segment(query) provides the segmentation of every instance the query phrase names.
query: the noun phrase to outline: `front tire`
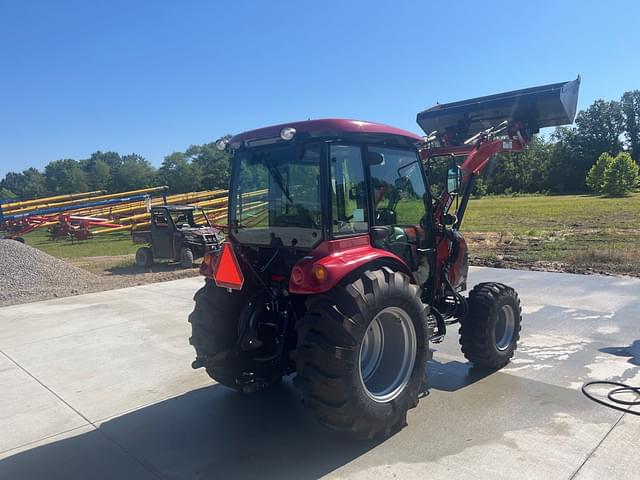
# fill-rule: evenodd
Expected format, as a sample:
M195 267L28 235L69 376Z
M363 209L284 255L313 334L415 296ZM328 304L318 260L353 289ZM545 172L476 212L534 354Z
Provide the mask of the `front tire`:
M479 367L497 370L505 366L513 356L516 349L521 327L521 308L518 296L514 289L500 283L482 283L475 286L469 295L469 309L465 318L461 320L460 332L460 342L464 356L475 365Z
M193 267L194 257L192 250L186 247L183 247L180 251L180 257L181 267L186 269L187 268L191 268Z
M141 247L137 250L135 259L137 267L146 268L151 267L153 263L153 256L151 248L147 247Z
M420 390L425 380L429 333L427 323L428 307L421 302L418 289L405 275L385 267L379 270L365 272L355 281L338 287L327 294L312 296L307 300L307 314L297 322L298 346L293 353L297 371L296 386L302 390L304 403L314 410L321 423L357 438L366 439L385 437L405 426L407 411L417 405Z

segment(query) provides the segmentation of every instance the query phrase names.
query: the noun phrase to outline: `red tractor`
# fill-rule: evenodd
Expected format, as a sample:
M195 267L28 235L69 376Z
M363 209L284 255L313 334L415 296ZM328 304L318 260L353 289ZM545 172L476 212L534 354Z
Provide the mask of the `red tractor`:
M219 384L249 393L277 384L286 375L294 375L294 383L322 423L358 438L386 437L406 424L407 409L415 407L426 380L426 363L430 357L429 342L441 342L450 324L459 323L460 342L465 357L479 367L498 370L509 362L518 344L522 312L515 289L499 283L480 283L465 296L468 267L466 243L459 230L475 180L494 154L504 151L521 152L533 134L543 127L572 123L575 114L579 84L578 80L447 104L441 104L418 114L417 121L427 134L424 138L403 130L371 122L333 119L305 121L252 130L218 143L233 155L226 240L218 251L206 254L200 269L207 282L195 295L195 307L189 318L196 355L193 368L203 367ZM434 198L428 174L434 159L442 156L451 158L441 196ZM459 166L456 157L465 157Z

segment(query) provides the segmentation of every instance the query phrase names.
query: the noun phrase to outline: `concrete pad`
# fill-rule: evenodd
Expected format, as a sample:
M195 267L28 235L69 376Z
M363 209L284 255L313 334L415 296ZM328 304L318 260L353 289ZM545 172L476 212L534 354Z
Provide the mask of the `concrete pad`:
M471 270L469 285L490 281L499 281L514 287L520 296L523 312L521 339L513 360L502 372L571 389L578 391L584 382L599 379L606 379L640 384L640 323L637 318L640 307L640 279L489 269L475 268ZM444 343L432 346L435 350L434 359L453 360L461 358L456 325ZM568 292L581 300L576 301Z
M611 312L620 310L631 305L637 305L640 288L640 279L632 277L623 277L596 275L585 275L561 273L475 267L471 267L468 283L469 287L481 282L492 281L508 284L520 291L524 305L543 305L548 303L562 307Z
M284 386L248 398L212 383L204 373L188 368L193 356L186 319L202 279L189 279L0 309L0 349L95 424L99 430L90 428L54 437L69 427L62 424L43 432L29 430L34 415L14 421L13 414L0 418L0 439L12 428L25 438L9 441L22 448L10 450L0 462L0 478L85 478L97 470L109 478L142 478L150 471L158 478L317 478L323 476L339 478L567 478L612 478L608 471L623 479L638 470L631 451L626 458L634 470L614 466L611 457L638 444L638 424L616 412L586 400L578 389L585 380L610 378L640 384L640 326L638 322L640 281L635 279L472 268L469 285L484 281L501 281L517 288L523 303L524 321L520 347L511 365L490 376L471 367L460 353L455 325L443 344L434 345L434 360L428 364L429 393L409 415L409 426L385 442L353 442L319 426L311 414L300 405L298 392L286 381ZM110 476L103 460L86 452L91 445L119 465ZM17 391L24 378L11 375L0 385ZM19 394L26 400L50 393L43 386ZM53 410L44 416L46 423L57 413Z
M99 480L128 479L159 479L151 470L129 455L92 426L87 426L76 429L30 445L0 454L0 479L35 480L39 479L56 480L85 479Z
M64 403L16 365L5 356L0 353L0 453L8 450L58 433L76 428L83 425L88 425L86 421Z
M451 376L459 376L458 391L449 391L451 384L434 384L418 408L411 412L408 427L385 442L352 442L319 426L310 413L299 406L299 396L290 386L255 397L243 397L218 386L202 389L102 423L99 427L127 450L167 478L192 478L199 475L205 478L315 478L326 475L339 478L424 478L426 472L434 473L432 478L467 478L475 472L475 478L511 478L514 471L538 472L530 478L568 478L611 427L617 415L588 404L568 390L502 374L492 375L469 384L468 366L457 363L446 366Z
M14 309L34 320L27 321L28 328L19 329L20 322L11 324L6 345L0 341L0 347L17 362L90 420L94 421L146 405L212 382L202 371L195 372L189 367L194 355L188 340L191 333L186 314L192 307L195 282L191 280L187 282L168 282L159 289L159 294L152 286L136 287L55 300L52 316L47 302L23 305ZM32 340L28 335L35 330L52 333L35 334L38 340ZM55 313L64 299L64 312ZM62 322L71 326L59 327Z
M640 477L640 456L638 450L640 446L640 417L625 414L620 421L607 436L598 448L582 467L575 480L599 480L608 478L615 479L631 479Z
M0 349L29 344L43 340L60 338L67 335L95 330L109 326L128 322L137 318L153 318L153 314L176 311L183 316L172 316L177 321L184 322L184 308L191 305L193 293L204 283L200 277L96 293L0 308Z
M570 478L618 417L615 413L587 403L573 391L536 381L516 377L500 372L486 376L464 363L454 361L441 363L435 361L429 365L430 383L429 394L409 416L409 426L381 445L332 473L330 478L426 478L466 479L470 478L513 479Z

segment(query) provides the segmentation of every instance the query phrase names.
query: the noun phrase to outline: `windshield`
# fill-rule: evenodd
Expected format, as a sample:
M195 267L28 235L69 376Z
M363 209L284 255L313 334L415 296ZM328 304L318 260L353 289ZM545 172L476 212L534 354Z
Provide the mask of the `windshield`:
M175 210L169 212L175 226L179 229L187 227L197 228L210 225L204 209L198 208L193 210Z
M292 145L239 151L234 158L234 168L230 222L235 237L242 243L263 244L278 246L312 247L321 240L320 164L320 144L311 144L301 149L299 145Z
M177 228L190 227L194 227L199 226L195 223L193 215L193 211L189 210L180 210L176 211L171 211L169 212L174 224Z

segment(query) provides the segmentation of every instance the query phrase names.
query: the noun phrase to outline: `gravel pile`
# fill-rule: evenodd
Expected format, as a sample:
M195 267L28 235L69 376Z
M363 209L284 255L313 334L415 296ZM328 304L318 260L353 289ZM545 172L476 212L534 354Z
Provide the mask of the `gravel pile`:
M48 298L69 296L99 290L102 281L100 277L72 265L64 261L51 256L37 249L13 240L0 240L0 306L43 300Z

